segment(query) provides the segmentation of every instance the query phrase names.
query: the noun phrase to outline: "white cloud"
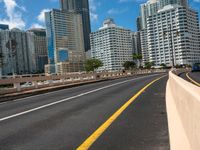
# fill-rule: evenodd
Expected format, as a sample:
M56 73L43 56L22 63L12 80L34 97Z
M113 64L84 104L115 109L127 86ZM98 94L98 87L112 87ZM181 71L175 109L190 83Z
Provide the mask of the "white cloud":
M18 28L22 29L25 28L25 24L26 25L23 19L22 18L22 11L25 11L26 10L24 6L18 6L16 2L16 0L4 0L0 1L1 2L3 2L5 6L5 10L7 17L8 18L0 19L0 23L4 24L8 24L10 27L11 28Z
M45 9L41 10L41 11L37 18L39 22L44 23L45 21L45 12L47 12L51 10L49 9Z
M132 2L138 2L139 3L146 2L146 0L118 0L119 3Z
M200 0L194 0L194 2L200 3Z
M90 12L91 21L97 21L98 19L98 14L97 14Z
M98 15L96 11L98 6L100 6L100 3L95 2L95 0L89 0L90 8L90 17L92 22L99 20L98 19Z
M32 24L30 28L45 28L45 27L37 23L33 23L35 24Z
M44 27L45 19L45 12L49 12L51 10L49 9L45 9L41 10L39 15L37 16L37 20L38 22L37 23L33 23L30 28L46 28Z
M112 9L109 9L107 13L110 15L115 14L120 14L124 13L128 11L128 9L124 9L120 10L121 9L110 8Z

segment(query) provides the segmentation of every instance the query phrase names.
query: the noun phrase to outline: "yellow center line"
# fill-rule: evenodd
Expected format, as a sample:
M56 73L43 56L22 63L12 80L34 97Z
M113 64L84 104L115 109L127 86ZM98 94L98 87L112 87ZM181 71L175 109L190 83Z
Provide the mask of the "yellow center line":
M189 75L189 73L186 73L187 78L193 83L198 86L200 86L200 83L199 83L191 78Z
M92 145L103 133L122 113L131 103L135 101L137 97L138 97L150 86L157 81L166 76L167 75L160 77L157 79L153 81L148 84L143 88L129 100L120 108L104 123L93 133L76 149L78 150L88 150Z

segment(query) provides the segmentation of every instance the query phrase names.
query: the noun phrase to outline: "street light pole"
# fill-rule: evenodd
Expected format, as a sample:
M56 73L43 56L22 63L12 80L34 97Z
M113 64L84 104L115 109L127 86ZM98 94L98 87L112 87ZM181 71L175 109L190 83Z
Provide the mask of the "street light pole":
M170 30L169 29L170 37L171 45L171 49L170 53L171 51L172 63L172 67L174 68L175 65L174 56L173 41L172 36L172 28L171 24L169 24Z
M173 69L175 65L174 53L173 42L173 41L172 37L173 33L172 31L176 31L176 29L172 29L172 25L170 24L168 25L169 29L170 30L164 31L163 30L164 34L164 38L165 36L166 31L168 34L169 32L168 40L170 44L170 52L172 64Z

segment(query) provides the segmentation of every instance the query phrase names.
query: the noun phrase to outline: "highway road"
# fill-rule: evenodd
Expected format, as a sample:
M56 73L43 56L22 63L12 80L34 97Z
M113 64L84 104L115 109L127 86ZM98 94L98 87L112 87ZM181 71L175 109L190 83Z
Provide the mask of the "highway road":
M146 76L125 78L108 81L75 87L39 95L16 100L0 104L0 150L76 150L74 149L83 150L89 149L94 150L169 150L169 142L167 121L165 101L165 93L167 77L160 74L155 74Z
M186 80L198 86L200 86L200 72L187 72L180 74L180 78L181 77Z

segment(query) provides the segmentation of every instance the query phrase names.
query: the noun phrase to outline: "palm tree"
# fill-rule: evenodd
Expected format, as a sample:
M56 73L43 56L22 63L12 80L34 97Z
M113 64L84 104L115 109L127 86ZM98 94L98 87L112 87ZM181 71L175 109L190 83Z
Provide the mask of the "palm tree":
M136 60L139 68L140 67L141 67L142 54L133 54L133 60Z
M131 61L126 61L123 65L123 67L126 69L124 70L134 69L136 65L135 62Z

